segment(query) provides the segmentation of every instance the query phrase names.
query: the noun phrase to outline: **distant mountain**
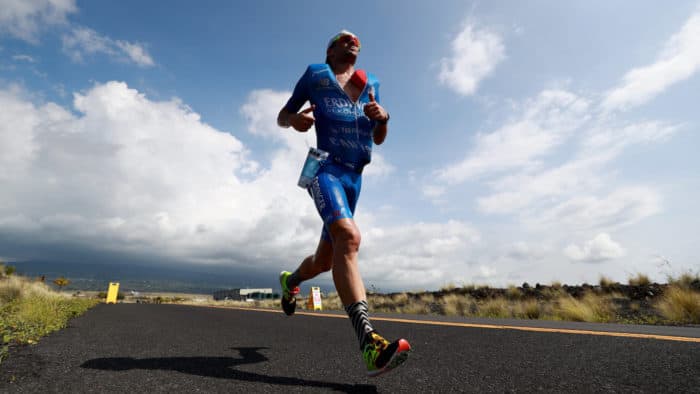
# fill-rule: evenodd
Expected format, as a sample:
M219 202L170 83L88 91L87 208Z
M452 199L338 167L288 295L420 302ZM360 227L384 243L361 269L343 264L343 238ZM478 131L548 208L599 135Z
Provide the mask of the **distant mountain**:
M62 276L67 278L72 282L64 289L71 290L106 290L110 282L120 282L120 289L150 292L179 292L208 294L217 290L233 288L242 288L277 287L276 274L238 270L224 267L200 266L170 266L162 264L153 265L123 264L96 264L32 261L24 262L9 262L5 264L16 266L18 274L30 277L38 277L45 276L46 282L50 283L56 278Z

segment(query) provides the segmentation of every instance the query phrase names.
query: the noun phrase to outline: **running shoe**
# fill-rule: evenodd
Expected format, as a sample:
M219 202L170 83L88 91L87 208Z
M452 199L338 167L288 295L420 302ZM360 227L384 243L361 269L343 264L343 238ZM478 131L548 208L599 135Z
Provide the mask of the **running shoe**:
M282 290L282 297L281 302L282 308L285 314L289 316L293 315L295 311L296 305L296 296L300 291L299 287L295 287L290 290L287 285L287 279L291 274L292 272L282 271L279 278Z
M411 349L409 342L404 339L399 339L391 343L373 331L368 334L371 336L370 342L365 346L363 353L363 358L367 366L367 375L370 377L376 377L397 367L403 363L407 359Z

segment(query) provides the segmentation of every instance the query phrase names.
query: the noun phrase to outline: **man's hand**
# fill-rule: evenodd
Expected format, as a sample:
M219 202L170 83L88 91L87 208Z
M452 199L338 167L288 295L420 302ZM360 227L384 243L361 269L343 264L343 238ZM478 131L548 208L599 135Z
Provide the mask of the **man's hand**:
M375 100L374 93L369 93L370 102L364 106L364 112L367 117L373 120L381 121L385 121L388 119L388 115L381 105L379 105Z
M290 114L288 118L289 124L295 129L300 132L305 132L309 130L314 123L315 119L313 115L313 112L315 108L315 105L311 105L311 106L296 114Z

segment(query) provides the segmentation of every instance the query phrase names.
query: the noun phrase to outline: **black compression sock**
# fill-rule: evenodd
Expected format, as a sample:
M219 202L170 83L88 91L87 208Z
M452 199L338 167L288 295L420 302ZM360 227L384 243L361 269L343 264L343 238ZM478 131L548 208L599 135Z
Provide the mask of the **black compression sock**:
M300 285L302 281L299 276L299 269L296 269L291 275L287 277L287 288L291 290L296 287Z
M344 307L356 332L356 334L360 343L360 349L363 350L368 340L369 336L368 334L374 330L370 322L368 314L368 306L367 301L363 300Z

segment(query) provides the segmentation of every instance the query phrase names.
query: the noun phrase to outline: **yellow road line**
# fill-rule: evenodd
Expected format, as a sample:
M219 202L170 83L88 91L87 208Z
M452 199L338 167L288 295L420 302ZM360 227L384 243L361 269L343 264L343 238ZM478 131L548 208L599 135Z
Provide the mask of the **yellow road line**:
M636 333L583 330L517 326L507 325L484 324L470 323L448 322L425 320L403 319L372 316L372 321L384 321L414 324L433 325L470 328L502 329L535 332L558 333L581 335L589 335L632 338L687 342L700 343L700 338ZM341 318L346 319L348 316L335 314L321 313L296 312L295 315L300 315L322 317ZM268 309L235 307L214 306L220 308L242 310L275 313L282 313L281 311Z

